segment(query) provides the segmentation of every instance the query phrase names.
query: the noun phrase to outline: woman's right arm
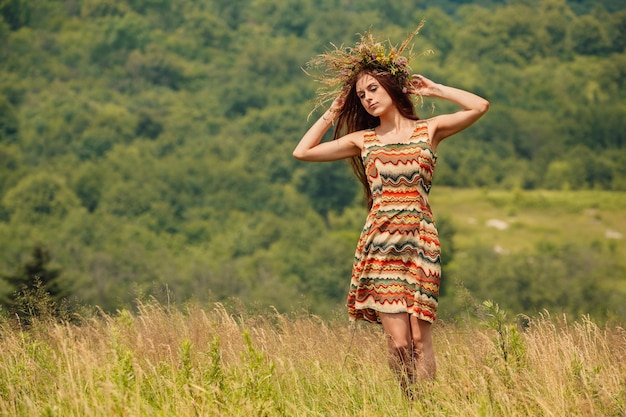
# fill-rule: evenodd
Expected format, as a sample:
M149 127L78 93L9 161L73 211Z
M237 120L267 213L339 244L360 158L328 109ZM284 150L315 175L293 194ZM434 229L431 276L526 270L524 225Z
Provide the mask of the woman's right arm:
M324 113L309 129L301 139L293 152L293 156L297 159L305 161L321 162L338 160L360 155L362 144L358 144L358 134L349 134L335 140L321 143L323 137L333 123L337 113L334 109L341 103L336 99L331 108Z

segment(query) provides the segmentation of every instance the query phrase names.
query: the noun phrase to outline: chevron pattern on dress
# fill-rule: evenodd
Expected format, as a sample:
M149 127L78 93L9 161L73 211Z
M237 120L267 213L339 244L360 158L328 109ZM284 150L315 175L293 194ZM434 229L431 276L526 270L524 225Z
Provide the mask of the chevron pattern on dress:
M428 322L434 322L436 318L441 271L440 262L440 246L437 230L428 199L437 157L430 147L427 121L417 121L411 137L407 141L396 143L382 143L373 129L364 134L364 148L362 156L373 198L373 204L367 218L356 248L347 306L351 320L361 319L373 322L380 322L378 312L396 313L406 312Z

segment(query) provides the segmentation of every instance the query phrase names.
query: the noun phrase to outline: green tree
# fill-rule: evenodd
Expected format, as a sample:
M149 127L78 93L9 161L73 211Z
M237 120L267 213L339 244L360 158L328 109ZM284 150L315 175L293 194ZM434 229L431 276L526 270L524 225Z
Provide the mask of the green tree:
M108 16L97 20L92 23L97 39L97 43L90 48L90 57L92 62L104 68L111 68L122 64L127 60L129 53L135 50L142 50L148 43L150 37L149 30L149 24L143 16L131 12L118 16Z
M63 297L68 295L68 289L63 287L59 279L61 275L61 268L53 263L49 249L42 245L38 244L32 248L31 257L19 265L18 269L12 274L4 275L1 277L11 288L10 294L2 300L8 311L13 314L18 314L23 317L25 315L37 315L40 311L28 311L28 309L39 308L37 303L45 301L45 296L38 300L33 300L32 297L42 292L48 295L54 303L60 302ZM28 306L24 303L29 299Z
M574 23L572 30L572 35L574 51L583 55L605 55L611 50L611 40L607 31L604 23L600 21L592 15L585 15L578 18Z
M91 125L83 131L79 139L75 141L76 153L81 159L90 159L102 157L113 148L115 144L122 143L130 143L135 137L138 126L139 116L132 113L122 106L112 103L108 103L97 107L93 116Z
M359 189L358 184L347 163L323 163L307 164L305 169L298 182L298 189L309 197L312 207L328 222L328 215L331 210L341 211L355 200L355 195Z
M82 165L74 172L75 177L72 182L72 186L76 196L80 199L82 206L90 212L94 212L97 208L100 202L105 182L103 169L95 164L89 162Z
M2 0L0 3L0 14L6 23L10 26L11 30L16 30L26 25L30 22L31 10L31 2L27 0Z
M600 284L602 275L615 273L614 266L609 264L593 243L588 247L580 245L565 244L561 245L548 242L543 242L533 249L522 253L510 254L497 254L490 248L477 246L463 257L462 262L455 264L454 273L457 280L461 281L476 299L494 299L511 311L526 314L534 314L543 310L559 311L576 316L583 314L589 314L599 319L606 318L605 313L618 305L608 305L606 299L615 304L615 298Z
M0 195L2 195L10 188L14 186L16 181L22 176L23 165L23 157L17 145L6 145L0 144ZM4 218L4 214L6 214L2 208L2 204L0 204L0 210L3 214L0 214L0 219Z
M14 143L18 140L19 124L16 111L14 107L4 95L0 95L0 143Z
M56 222L62 219L72 211L80 206L79 200L66 183L64 179L56 175L41 172L33 174L23 178L13 187L6 192L1 204L6 208L12 221L17 223L36 224L45 224L49 222Z
M143 79L154 85L168 87L174 90L180 89L186 81L184 70L177 62L181 59L174 54L162 50L158 45L151 44L146 47L145 53L135 50L130 54L126 63L125 67L129 74L134 80Z
M576 182L579 170L576 166L567 160L553 160L548 166L545 183L546 187L552 189L561 189L566 190L572 188L572 184Z

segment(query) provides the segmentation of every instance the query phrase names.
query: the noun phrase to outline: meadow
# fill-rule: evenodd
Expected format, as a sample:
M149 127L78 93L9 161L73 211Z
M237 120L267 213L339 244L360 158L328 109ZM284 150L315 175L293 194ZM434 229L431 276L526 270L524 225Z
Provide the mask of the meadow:
M454 241L459 250L463 250L477 243L482 244L497 245L513 253L536 246L539 242L550 240L556 242L577 242L608 241L613 242L614 250L620 259L622 265L626 266L626 245L623 240L626 236L626 193L610 191L590 190L526 190L466 189L440 187L432 189L431 202L435 213L454 218L458 230ZM488 223L492 220L505 223Z
M488 247L493 249L494 255L511 256L529 252L548 245L559 247L567 245L579 245L604 258L604 264L613 266L608 272L599 278L601 286L626 295L626 193L596 190L520 190L462 189L440 187L432 189L431 202L436 215L451 219L455 224L454 246L459 255L477 247Z
M0 326L0 416L378 416L626 416L626 329L616 325L601 327L584 316L575 320L545 314L519 321L488 301L478 306L476 317L466 322L450 324L438 320L434 330L439 368L436 380L418 387L417 400L407 401L387 365L383 335L377 326L362 324L351 326L342 315L327 321L302 311L287 315L276 312L248 312L234 306L221 305L173 307L150 301L138 304L136 312L123 310L111 315L100 312L74 322L60 322L44 315L25 325L4 319Z

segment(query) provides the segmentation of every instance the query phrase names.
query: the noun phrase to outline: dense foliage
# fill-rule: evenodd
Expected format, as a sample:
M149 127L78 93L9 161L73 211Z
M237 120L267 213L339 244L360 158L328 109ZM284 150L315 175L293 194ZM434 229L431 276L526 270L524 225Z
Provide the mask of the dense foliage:
M414 1L282 0L0 0L0 273L18 283L37 247L47 253L60 293L112 311L148 294L176 301L239 298L250 303L271 304L282 310L304 305L318 314L343 302L355 243L365 215L360 203L360 189L346 163L304 164L291 158L291 151L306 128L316 85L301 69L310 58L333 43L353 43L356 34L370 28L398 42L425 16L427 22L415 45L416 50L434 49L435 55L420 58L412 67L434 80L474 91L491 100L491 110L480 123L441 146L436 184L460 187L602 189L626 192L626 10L617 2L548 0L492 1L445 1L414 7ZM422 115L450 110L446 104L424 102ZM451 243L454 234L452 224L441 218L442 235ZM20 287L3 285L5 299ZM523 308L534 309L552 305L519 303ZM467 287L480 292L488 277L481 284Z

